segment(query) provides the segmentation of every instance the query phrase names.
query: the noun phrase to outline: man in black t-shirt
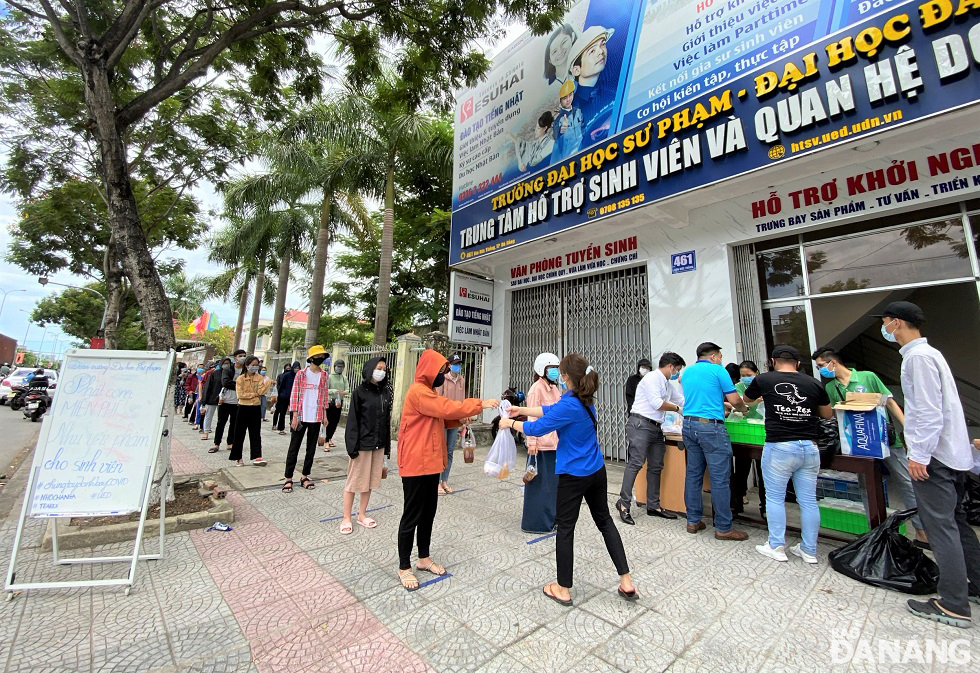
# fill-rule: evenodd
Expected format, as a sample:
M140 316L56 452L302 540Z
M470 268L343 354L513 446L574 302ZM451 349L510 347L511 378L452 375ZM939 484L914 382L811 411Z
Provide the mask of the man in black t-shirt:
M766 491L769 537L768 543L755 547L758 552L777 561L787 562L785 546L785 495L788 482L792 479L801 514L802 542L790 548L789 552L812 564L816 563L816 544L820 521L820 515L816 500L816 484L821 459L815 441L820 434L819 419L833 417L826 389L817 380L800 372L800 353L791 346L779 345L772 352L772 371L757 376L746 389L743 398L747 405L762 397L765 403L766 415L765 419L766 437L761 464Z

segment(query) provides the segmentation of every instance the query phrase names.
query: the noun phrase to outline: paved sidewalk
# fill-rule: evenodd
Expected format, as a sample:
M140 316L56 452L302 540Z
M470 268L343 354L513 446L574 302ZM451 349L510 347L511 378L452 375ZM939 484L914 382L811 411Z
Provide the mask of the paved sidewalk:
M156 672L411 671L528 673L650 671L973 671L980 660L980 627L963 630L927 623L906 613L903 595L865 586L833 572L826 564L827 545L819 546L820 565L775 564L752 549L766 538L762 529L752 529L749 543L718 542L707 532L689 536L682 523L640 516L636 526L619 526L642 600L630 605L615 595L617 576L587 512L579 519L573 609L564 608L541 596L541 585L554 579L554 537L526 535L518 529L522 503L519 475L501 483L483 476L480 462L467 466L460 457L453 467L455 495L440 497L432 555L450 569L450 578L429 580L417 593L405 593L397 581L396 527L401 511L400 483L394 471L370 503L379 528L341 536L342 470L346 460L342 445L328 455L320 452L314 477L335 477L311 491L279 492L286 441L262 424L268 468L235 468L245 481L262 480L266 486L230 495L238 516L232 533L197 532L167 536L167 559L141 564L136 587L128 598L118 588L26 592L0 605L0 670L27 673L110 671ZM852 663L835 663L834 652L898 640L901 652L913 640L925 650L927 638L949 645L962 638L973 664L878 664L867 656ZM54 568L38 547L42 524L31 521L20 572L33 578L106 577L123 573L121 565ZM226 453L210 454L186 425L176 425L172 460L178 472L194 473L227 467ZM0 527L0 553L9 558L14 518ZM105 554L119 545L94 550Z

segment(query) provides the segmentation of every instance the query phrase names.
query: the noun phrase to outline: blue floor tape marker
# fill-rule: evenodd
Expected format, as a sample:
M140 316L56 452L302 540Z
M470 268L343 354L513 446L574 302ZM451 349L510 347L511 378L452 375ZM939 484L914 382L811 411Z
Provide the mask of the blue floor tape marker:
M390 504L386 505L367 510L367 513L375 512L381 510L394 506ZM338 517L333 517L319 520L322 522L329 522L343 519L343 516L336 516Z
M526 543L528 545L534 544L539 542L556 536L558 534L555 532L548 534L531 540Z
M445 575L439 576L425 582L419 584L420 589L427 586L434 584L452 577L452 574L447 572Z

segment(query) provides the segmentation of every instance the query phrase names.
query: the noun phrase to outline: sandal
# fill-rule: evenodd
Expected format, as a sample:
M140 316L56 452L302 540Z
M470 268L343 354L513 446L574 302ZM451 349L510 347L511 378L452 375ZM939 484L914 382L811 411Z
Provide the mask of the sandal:
M363 527L368 529L372 529L377 526L377 522L369 517L366 517L363 521L359 517L356 522Z
M202 441L207 441L209 438L207 434L206 434L199 439Z
M447 573L445 567L441 566L437 563L431 561L428 566L424 567L420 565L416 566L417 570L421 572L427 572L437 576L445 576ZM437 568L441 570L440 572L433 568Z
M336 444L332 441L328 441L327 444L327 446L331 448L335 448L336 446Z
M220 451L219 447L215 446L213 447L208 449L208 453L216 453Z
M306 490L314 490L316 487L312 480L304 476L300 482L300 486Z
M449 494L447 490L445 488L443 484L439 484L438 489L438 495L440 496L447 495Z
M244 467L245 465L243 461L239 460L238 462L237 460L235 466L238 467Z
M340 533L343 535L349 535L353 532L353 528L351 523L347 522L342 522L340 529Z
M418 578L414 575L410 569L399 572L399 579L403 587L408 591L416 591L419 587L419 583ZM409 585L414 584L414 587Z
M455 492L453 488L448 485L448 483L447 483L443 485L443 489L447 495L452 494Z
M635 588L631 591L627 592L622 587L618 587L618 594L625 600L631 602L637 601L639 599L639 595Z
M281 490L285 493L293 493L293 481L290 479L285 482Z
M282 436L286 435L287 434L286 432L281 430L278 434Z
M553 593L549 592L549 587L555 586L553 583L545 585L543 589L543 593L548 597L563 606L570 607L574 604L571 598L564 600L559 598Z

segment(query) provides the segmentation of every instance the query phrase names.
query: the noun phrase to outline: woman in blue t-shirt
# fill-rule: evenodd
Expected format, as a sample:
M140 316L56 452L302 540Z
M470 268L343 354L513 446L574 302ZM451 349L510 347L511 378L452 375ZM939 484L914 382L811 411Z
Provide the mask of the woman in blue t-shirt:
M559 476L556 513L557 536L556 541L557 582L544 586L543 593L564 606L572 606L570 590L573 584L573 550L574 532L581 504L584 498L620 577L619 595L630 602L640 598L632 583L621 537L610 515L607 499L607 475L597 436L597 426L593 406L593 397L599 386L598 374L581 355L571 354L564 357L559 364L560 381L569 389L555 405L540 407L511 407L510 415L514 417L523 415L540 420L525 422L501 419L500 428L513 428L528 436L539 437L557 431L556 472Z

